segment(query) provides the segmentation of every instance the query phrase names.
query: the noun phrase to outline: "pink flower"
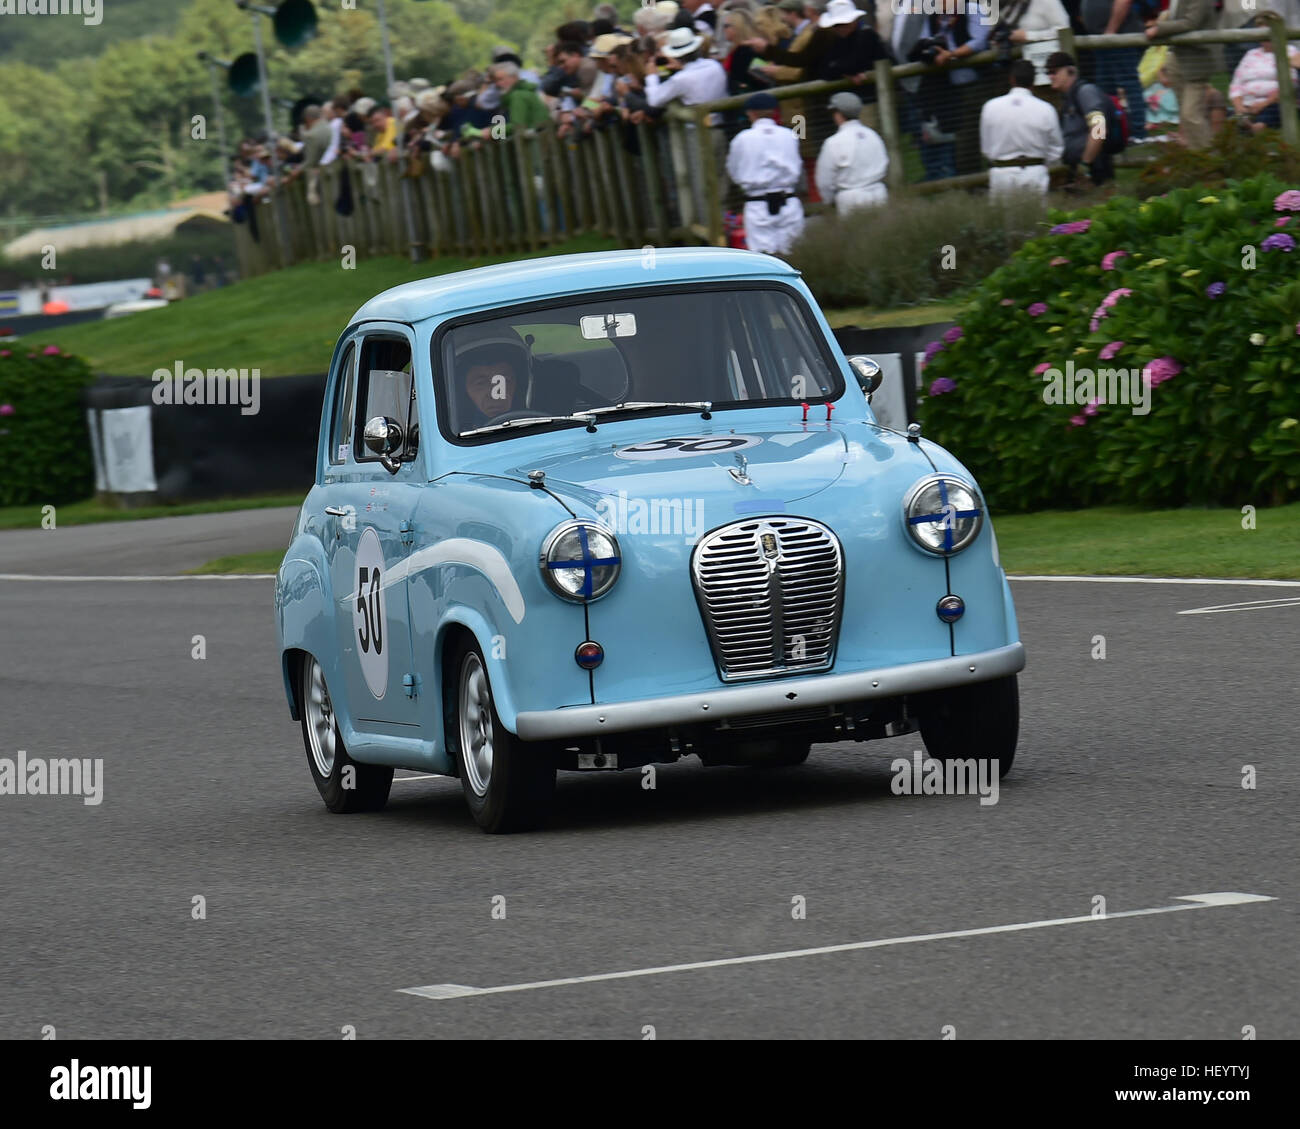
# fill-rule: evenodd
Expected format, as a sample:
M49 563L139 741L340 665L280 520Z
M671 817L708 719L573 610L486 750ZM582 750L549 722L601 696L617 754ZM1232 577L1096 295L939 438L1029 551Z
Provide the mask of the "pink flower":
M1087 421L1086 417L1083 415L1076 415L1071 417L1069 422L1072 427L1081 427L1086 425Z
M1287 226L1291 220L1291 216L1283 216L1285 217L1280 217L1275 220L1275 227L1281 228Z
M1164 356L1151 361L1146 370L1150 385L1154 387L1172 378L1180 373L1183 367L1177 360L1170 356Z
M14 414L15 410L11 404L6 403L4 404L0 404L0 416L10 416Z
M1300 322L1297 322L1295 329L1296 335L1300 337Z
M1116 264L1120 258L1128 256L1129 253L1125 250L1116 250L1104 256L1102 262L1102 270L1109 271L1116 269Z
M1037 302L1030 305L1027 309L1029 316L1036 318L1047 312L1048 307L1045 303Z
M1112 307L1117 303L1120 298L1130 296L1134 292L1129 288L1117 288L1108 294L1102 303L1103 307L1108 308Z
M1033 369L1033 374L1040 375L1048 370L1052 366L1047 362L1042 362Z
M1115 357L1122 348L1125 343L1121 340L1113 341L1102 347L1099 353L1099 360L1109 360Z
M1091 220L1086 219L1059 224L1055 226L1050 230L1049 234L1079 234L1087 232L1091 225Z
M60 355L60 350L58 346L54 345L48 345L42 351L45 356Z
M1088 402L1084 409L1084 416L1094 416L1098 414L1098 406L1104 402L1099 398L1094 398Z
M1057 256L1050 261L1049 265L1054 267L1058 266L1067 265L1071 262L1069 259L1061 256Z
M1289 190L1281 193L1275 198L1273 206L1276 211L1300 211L1300 191L1294 190Z
M0 350L0 357L6 358L12 356L12 351L5 349L7 350Z

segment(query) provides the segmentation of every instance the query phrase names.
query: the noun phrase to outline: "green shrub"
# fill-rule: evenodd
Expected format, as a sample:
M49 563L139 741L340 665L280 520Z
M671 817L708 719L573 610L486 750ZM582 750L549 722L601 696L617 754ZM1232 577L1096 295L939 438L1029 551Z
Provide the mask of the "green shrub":
M1272 177L1260 177L1218 190L1184 189L1145 202L1118 196L1078 221L1083 232L1060 231L1032 240L976 291L953 341L930 345L920 410L927 434L967 461L996 509L1017 510L1109 503L1151 506L1277 504L1300 496L1300 279L1300 249L1263 249L1271 235L1277 245L1300 239L1300 193ZM1050 368L1064 374L1070 361L1076 368L1141 370L1131 389L1149 392L1149 414L1135 414L1127 404L1048 404Z
M812 220L789 256L819 300L825 306L905 306L940 297L982 280L1039 230L1046 210L1030 201L1014 200L1005 203L959 193L947 193L936 197L899 199L884 207L858 212L843 220L833 213Z
M1179 188L1197 187L1207 190L1219 190L1231 180L1243 180L1269 174L1289 183L1300 183L1300 151L1286 145L1277 131L1268 129L1254 135L1229 124L1215 133L1209 146L1202 149L1191 149L1172 143L1162 146L1160 155L1143 169L1133 189L1140 198L1147 198Z
M56 505L85 498L94 491L93 464L82 393L93 377L83 360L57 351L55 345L31 352L21 340L0 339L0 507L36 503Z

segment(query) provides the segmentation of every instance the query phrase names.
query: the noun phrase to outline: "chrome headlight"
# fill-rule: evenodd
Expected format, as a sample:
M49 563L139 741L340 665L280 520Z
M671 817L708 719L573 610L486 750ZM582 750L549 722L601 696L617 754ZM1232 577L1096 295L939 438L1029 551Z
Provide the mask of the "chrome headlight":
M974 486L953 475L937 474L922 479L913 485L904 499L904 518L907 529L916 544L925 551L940 555L947 555L961 551L974 541L982 526L984 514L981 501Z
M595 522L578 520L566 522L556 528L546 537L541 550L539 562L545 582L558 597L577 602L589 602L606 594L616 582L621 566L621 556L617 540L609 529Z

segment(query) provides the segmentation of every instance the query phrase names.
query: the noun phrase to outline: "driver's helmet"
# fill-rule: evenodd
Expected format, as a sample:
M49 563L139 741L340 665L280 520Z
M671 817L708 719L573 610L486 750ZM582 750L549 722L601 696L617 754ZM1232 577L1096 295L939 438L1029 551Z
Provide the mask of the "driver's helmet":
M454 385L460 420L468 422L462 424L461 430L476 426L481 414L470 399L466 390L466 375L475 366L498 364L504 361L510 364L515 378L515 398L512 409L520 409L525 406L531 378L529 350L517 332L508 326L494 325L466 326L455 331L454 372Z

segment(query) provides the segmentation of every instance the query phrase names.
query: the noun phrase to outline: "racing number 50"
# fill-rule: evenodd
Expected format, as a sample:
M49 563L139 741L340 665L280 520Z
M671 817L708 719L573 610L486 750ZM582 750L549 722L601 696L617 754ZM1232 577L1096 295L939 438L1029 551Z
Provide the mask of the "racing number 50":
M361 616L361 624L358 629L359 640L363 653L369 653L372 641L376 655L382 654L382 620L379 607L379 592L381 580L381 569L377 567L372 570L360 566L357 593L357 610ZM369 592L365 591L369 582Z

